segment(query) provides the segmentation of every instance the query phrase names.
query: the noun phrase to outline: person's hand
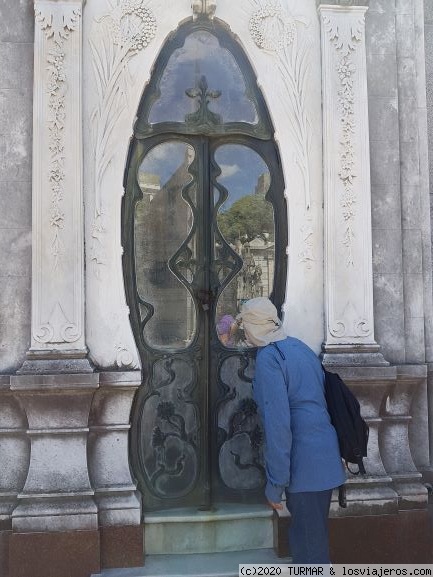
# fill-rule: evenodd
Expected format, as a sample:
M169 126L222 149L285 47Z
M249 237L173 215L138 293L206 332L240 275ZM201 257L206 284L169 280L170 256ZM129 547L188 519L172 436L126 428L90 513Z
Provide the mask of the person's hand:
M281 503L282 502L276 503L269 501L268 502L269 505L272 509L277 510L282 510L283 508L283 504Z

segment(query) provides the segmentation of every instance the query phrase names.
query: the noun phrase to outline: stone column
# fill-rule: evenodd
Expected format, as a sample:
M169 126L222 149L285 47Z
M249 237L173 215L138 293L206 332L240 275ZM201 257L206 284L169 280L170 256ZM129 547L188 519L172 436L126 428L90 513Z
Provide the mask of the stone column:
M386 363L379 351L374 335L370 179L368 114L365 39L365 6L346 6L349 2L330 2L319 6L322 31L322 62L325 218L325 302L326 326L324 347L324 362L328 364L347 365L361 364L382 365Z
M84 328L84 248L82 170L82 48L81 15L83 0L35 0L34 91L33 141L32 296L31 346L21 372L41 372L46 371L79 372L91 370L87 361Z
M89 413L95 391L99 386L99 374L95 373L87 359L84 328L84 258L82 167L82 118L81 101L82 79L82 46L81 19L84 0L35 0L33 151L33 236L31 345L25 364L11 379L11 389L24 412L28 423L26 435L30 442L30 460L24 487L18 495L18 504L12 514L12 533L9 540L10 577L21 575L44 575L48 565L57 577L73 574L77 577L84 577L100 570L100 539L94 491L89 478L87 456Z

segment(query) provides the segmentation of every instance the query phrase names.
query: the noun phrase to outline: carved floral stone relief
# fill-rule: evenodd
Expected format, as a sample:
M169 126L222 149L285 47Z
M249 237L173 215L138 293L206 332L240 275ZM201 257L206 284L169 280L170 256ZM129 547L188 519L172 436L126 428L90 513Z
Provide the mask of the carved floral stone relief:
M337 72L339 81L338 101L341 125L340 154L340 168L338 174L344 188L344 192L340 198L340 205L345 225L343 237L343 243L346 248L346 265L354 267L353 244L355 235L353 227L356 215L357 196L354 186L354 181L358 175L355 170L356 162L354 136L356 130L355 105L355 92L354 81L356 69L352 55L356 50L362 38L363 21L359 20L357 24L349 27L344 31L340 30L337 24L324 15L324 22L327 33L338 54Z
M66 55L65 44L72 31L76 30L81 14L81 9L75 6L64 7L53 4L49 5L38 5L35 9L36 21L44 31L49 45L47 49L47 62L48 78L45 89L48 96L48 102L49 114L47 124L49 135L49 180L51 191L51 207L49 220L53 235L51 247L51 254L53 258L53 269L57 270L64 250L61 235L65 220L65 214L62 207L62 202L64 195L65 163L65 153L64 148L66 108L66 93L68 89L65 62Z
M324 86L325 193L325 224L327 243L326 273L327 277L327 329L326 346L342 343L376 345L374 339L371 250L370 172L369 158L366 57L365 52L365 8L322 5L320 9L322 24L322 51Z
M249 27L252 38L258 47L276 59L278 70L286 89L283 96L288 113L286 118L296 151L294 161L302 176L305 201L305 211L304 222L299 229L303 242L303 246L298 255L299 262L305 263L309 271L315 258L313 251L314 242L313 238L314 232L311 226L313 207L311 195L311 181L310 170L312 139L312 125L308 110L307 99L311 66L311 56L312 40L309 30L310 22L300 15L291 12L278 2L268 2L264 0L251 0L255 10L250 19Z
M76 245L71 243L70 230L75 224L76 208L83 205L75 198L77 175L68 173L67 160L75 154L75 144L69 148L69 126L76 121L76 108L74 104L74 74L76 70L76 48L79 32L81 13L80 3L69 4L50 2L35 2L35 22L42 32L36 41L37 69L36 79L41 79L41 86L35 88L35 107L41 124L35 131L34 138L41 150L35 158L34 173L40 174L34 193L34 203L37 209L33 225L37 233L37 242L34 248L36 267L34 282L32 332L33 346L76 343L82 338L81 310L83 302L80 287L80 272L76 269L79 265L75 257ZM57 280L62 278L67 268L73 268L74 289L68 294ZM49 240L41 233L48 229ZM45 254L50 255L45 263Z
M95 20L89 40L93 58L93 67L98 95L98 103L93 111L91 119L93 125L94 143L94 173L95 207L92 228L91 258L95 275L99 277L98 268L106 263L107 256L104 244L107 231L104 222L103 182L106 171L116 152L115 132L116 126L129 104L129 96L133 81L129 71L128 64L131 58L147 47L155 35L157 26L155 17L149 8L147 0L115 0L110 3L110 11L100 19Z

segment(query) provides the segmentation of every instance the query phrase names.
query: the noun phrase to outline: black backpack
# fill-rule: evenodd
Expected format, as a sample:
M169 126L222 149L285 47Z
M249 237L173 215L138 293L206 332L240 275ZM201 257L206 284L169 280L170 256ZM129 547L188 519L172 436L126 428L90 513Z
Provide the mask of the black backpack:
M369 427L360 414L360 405L357 399L340 377L339 375L328 371L323 367L325 377L324 384L325 396L331 421L337 433L341 457L344 460L349 471L354 474L367 474L363 462L363 458L367 456L367 447L369 435ZM349 466L349 463L358 465L358 471L352 471Z

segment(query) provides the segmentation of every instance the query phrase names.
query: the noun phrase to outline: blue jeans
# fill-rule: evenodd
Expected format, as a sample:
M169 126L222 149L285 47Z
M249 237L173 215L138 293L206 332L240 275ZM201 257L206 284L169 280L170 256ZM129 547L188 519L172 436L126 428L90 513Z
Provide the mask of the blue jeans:
M287 507L291 515L291 522L289 530L289 543L293 564L330 564L329 543L328 518L332 493L332 489L327 491L292 493L286 492Z

